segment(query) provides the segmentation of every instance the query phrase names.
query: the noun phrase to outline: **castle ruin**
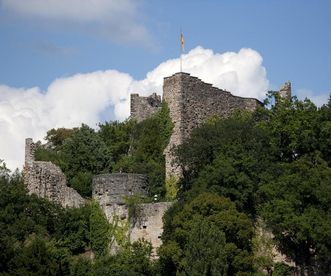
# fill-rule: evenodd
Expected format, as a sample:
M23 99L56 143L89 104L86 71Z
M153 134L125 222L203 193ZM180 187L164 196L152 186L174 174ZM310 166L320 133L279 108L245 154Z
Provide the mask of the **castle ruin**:
M36 194L38 197L45 198L52 202L60 205L64 207L79 207L85 204L85 200L81 197L79 193L66 185L66 178L61 169L51 162L39 161L35 161L35 152L36 146L31 138L27 138L25 142L25 162L23 174L24 178L24 182L30 194Z
M245 98L232 95L230 92L217 88L187 73L180 72L168 77L164 78L163 91L163 100L168 104L171 119L174 125L173 132L169 143L164 152L166 163L166 174L167 178L174 176L180 176L181 172L179 166L175 164L171 149L175 146L182 144L185 139L189 137L193 129L199 126L212 116L218 116L223 118L227 117L234 111L238 109L242 109L250 111L254 111L259 106L263 104L255 98ZM158 110L152 106L146 108L149 102L146 97L141 97L137 94L131 94L131 118L141 121L149 117L154 112ZM155 93L151 97L156 98ZM137 110L146 112L137 112Z
M164 202L140 203L135 206L136 211L135 218L129 218L129 208L127 202L130 196L146 196L148 191L148 180L146 175L127 173L115 173L111 174L105 174L94 176L92 186L93 190L92 193L93 199L98 201L108 220L111 224L122 226L129 221L128 233L127 234L132 242L142 239L151 242L153 247L152 256L154 259L157 255L156 250L161 244L161 237L163 230L163 225L162 218L165 212L172 204L172 202ZM116 252L118 245L115 240L115 242L111 251Z
M179 145L189 137L193 129L199 126L212 116L227 117L237 109L252 111L256 110L261 104L257 99L234 96L230 92L214 87L187 73L177 73L164 79L163 92L163 99L168 105L170 112L170 117L174 125L173 131L169 143L164 152L166 163L166 177L177 176L181 175L180 167L175 162L171 150L175 146ZM132 242L142 238L152 243L153 249L153 257L156 257L156 250L161 244L161 236L163 229L162 218L167 209L171 206L172 202L159 202L138 204L139 218L135 223L130 222L128 205L126 199L131 196L146 196L148 191L148 181L147 176L139 174L119 173L94 175L92 186L92 196L100 205L110 223L116 219L122 224L129 223L128 235ZM67 186L66 179L60 168L51 162L35 161L35 151L36 147L31 138L27 138L25 150L24 182L30 194L34 194L64 207L81 207L86 201L73 189ZM149 97L141 97L137 94L131 94L131 118L139 122L145 120L160 109L162 104L161 97L154 93ZM279 91L281 98L291 97L291 85L288 81Z
M161 96L160 96L155 93L153 93L153 94L147 97L143 97L138 94L131 94L130 107L130 117L140 122L148 118L153 114L159 110L160 110L162 102L161 100Z

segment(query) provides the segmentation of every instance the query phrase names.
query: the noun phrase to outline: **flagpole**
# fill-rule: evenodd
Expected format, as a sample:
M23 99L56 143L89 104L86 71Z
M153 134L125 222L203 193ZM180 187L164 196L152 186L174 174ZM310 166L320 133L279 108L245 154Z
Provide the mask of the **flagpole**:
M180 71L182 74L182 49L180 52Z

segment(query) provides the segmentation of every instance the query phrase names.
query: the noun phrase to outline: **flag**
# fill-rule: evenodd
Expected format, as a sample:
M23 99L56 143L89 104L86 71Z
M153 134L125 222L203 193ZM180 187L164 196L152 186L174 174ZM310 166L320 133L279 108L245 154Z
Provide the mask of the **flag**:
M180 39L182 50L183 52L184 50L184 38L182 32L180 34Z

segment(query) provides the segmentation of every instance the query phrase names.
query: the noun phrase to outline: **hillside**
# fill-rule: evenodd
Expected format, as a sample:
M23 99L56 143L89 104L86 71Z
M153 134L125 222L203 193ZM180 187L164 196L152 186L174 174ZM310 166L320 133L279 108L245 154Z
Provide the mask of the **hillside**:
M65 209L32 195L27 194L19 174L9 175L3 162L1 163L0 194L0 275L100 275L289 275L305 271L321 275L327 274L331 269L331 102L318 109L310 100L300 101L295 98L280 100L277 95L270 94L265 104L269 108L261 107L253 112L237 111L228 118L210 117L207 122L192 131L191 136L171 152L183 171L180 181L171 178L166 180L164 150L168 144L173 128L166 103L151 117L139 123L133 120L101 123L96 131L85 125L72 129L52 129L47 132L45 145L39 144L36 154L38 160L51 161L62 168L68 181L68 185L78 191L88 202L83 208ZM116 230L108 221L97 203L91 199L91 183L93 174L127 172L147 174L149 179L149 192L147 198L136 200L151 201L157 194L160 201L176 199L164 217L163 243L158 251L159 259L150 259L152 251L150 244L142 241L130 243L125 234ZM110 244L114 239L123 241L116 255L111 254ZM274 249L286 255L289 263L275 262ZM130 204L134 213L136 204L132 197Z

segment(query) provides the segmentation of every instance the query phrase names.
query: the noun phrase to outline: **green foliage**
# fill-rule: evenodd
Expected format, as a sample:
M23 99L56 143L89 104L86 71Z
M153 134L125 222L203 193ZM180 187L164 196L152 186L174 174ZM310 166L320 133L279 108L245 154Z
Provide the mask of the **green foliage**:
M168 143L173 128L168 107L164 104L161 111L141 123L131 121L100 124L97 132L85 125L77 129L52 129L46 135L47 144L38 147L36 154L38 160L49 160L60 166L66 175L70 185L87 198L91 195L91 178L94 174L118 171L149 174L150 194L177 200L164 216L163 245L158 249L159 261L151 261L151 245L143 241L129 244L129 223L117 217L110 224L96 201L80 209L63 209L33 195L27 195L19 173L10 174L4 162L0 159L0 275L254 275L264 269L270 274L273 268L273 275L291 275L294 271L285 264L273 264L273 245L294 260L300 271L309 270L315 263L321 275L330 271L331 263L331 123L331 97L328 104L318 108L308 100L300 101L295 98L275 101L270 93L269 102L276 102L268 109L259 108L255 113L238 112L226 119L212 118L199 128L195 129L190 138L174 151L184 171L184 177L178 182L174 179L165 180L163 151ZM137 223L141 214L138 205L146 200L132 196L126 200L131 222ZM117 255L110 255L109 248L116 243L120 248ZM96 255L93 261L85 257L92 252ZM260 218L265 223L262 227Z
M169 230L163 234L164 245L161 246L160 253L167 252L167 247L169 242L173 249L177 247L180 250L173 256L181 256L180 261L161 256L160 261L164 261L171 264L176 270L171 273L183 271L188 275L196 275L202 273L214 275L216 270L227 271L224 273L233 274L242 271L252 271L251 245L250 241L253 235L253 228L251 220L244 214L237 211L234 203L227 199L211 193L203 193L180 207L174 207L170 210L171 214L165 217L165 228ZM196 254L202 254L199 256L205 260L201 264L196 260L196 266L192 266L191 260L197 257ZM220 244L215 243L216 236ZM203 248L203 244L208 244L208 247ZM161 267L166 266L161 264ZM193 251L198 250L198 252Z
M98 174L104 172L108 172L111 168L112 161L110 153L107 147L103 141L95 132L95 131L86 125L82 125L70 138L66 139L63 145L63 152L67 165L64 171L66 172L70 179L74 177L78 172L88 172L94 174Z
M98 133L107 146L112 156L114 163L116 163L124 156L129 154L130 146L132 142L132 137L131 137L133 130L136 126L136 122L131 120L120 122L114 121L116 122L106 122L103 124L99 124L100 129Z
M90 247L90 222L91 212L90 208L87 204L86 206L79 208L73 208L65 210L66 215L64 216L61 231L62 234L61 245L67 248L74 254L84 253L86 249Z
M90 235L91 247L94 253L97 257L109 254L109 248L111 240L111 229L107 219L104 213L101 209L98 203L93 200L90 205Z
M0 179L0 269L4 274L17 275L69 275L69 265L72 254L78 254L84 252L89 243L89 213L85 207L80 209L63 209L33 195L28 195L22 183L20 175L16 174Z
M90 172L84 172L80 171L76 173L70 181L70 186L73 188L83 196L86 197L91 197L92 189L92 180L93 174Z
M61 128L56 130L53 129L48 132L46 138L49 142L51 146L38 146L36 152L36 160L46 161L50 161L59 166L65 174L68 181L68 185L75 189L84 197L91 197L91 191L92 175L110 172L112 165L112 157L110 151L98 133L86 125L83 124L80 128L70 129L65 129Z
M151 252L151 245L143 241L139 241L134 243L126 250L120 252L115 256L108 255L101 258L97 259L94 265L94 276L112 275L117 276L146 275L155 275L153 266L150 260Z
M183 260L185 272L189 275L226 275L228 270L227 259L228 255L225 236L224 232L217 227L214 223L207 220L200 219L192 220L192 225L184 251L185 259Z
M272 276L288 276L293 275L293 268L292 268L287 265L283 263L276 263L275 266L274 270L272 274Z
M177 158L183 169L185 178L182 184L185 190L191 190L191 193L198 194L204 191L211 191L229 198L236 203L239 210L254 215L256 212L256 198L255 194L258 187L258 183L270 168L273 160L272 151L269 140L269 135L267 131L259 127L255 127L255 122L253 117L249 116L245 113L237 113L235 116L225 120L215 119L199 128L193 131L191 137L176 149Z
M37 236L36 237L32 236L31 239L26 242L21 249L17 250L13 259L9 262L10 272L13 275L69 275L69 263L68 254L65 249L58 248L52 247L51 243L47 243L44 239Z
M86 257L82 256L79 257L71 259L69 270L70 268L70 275L73 276L92 276L94 275L93 270L92 261Z
M179 188L179 178L175 176L170 176L169 178L165 180L165 185L166 193L165 198L168 200L173 200L176 198Z
M263 185L260 190L261 196L264 200L261 206L261 213L268 224L273 230L276 239L279 243L283 251L290 256L299 264L309 264L315 255L330 262L331 236L330 228L331 216L330 208L331 204L331 170L323 161L313 158L302 157L296 161L288 164L282 164L279 171L280 175L272 181Z
M67 164L65 158L65 157L62 151L57 151L51 148L45 148L45 147L41 145L37 145L37 147L35 153L35 159L39 161L49 161L63 169L64 167L65 169Z
M173 126L169 116L169 109L165 103L163 103L161 110L149 118L139 123L133 125L131 135L130 151L128 155L124 155L114 166L114 171L119 171L126 172L147 174L149 177L149 194L152 196L156 194L160 195L162 198L165 194L165 188L164 184L165 180L165 162L163 152L170 138Z
M54 129L54 128L48 131L46 136L45 139L50 145L49 145L52 149L57 150L61 149L66 139L67 139L73 136L78 129L76 128L70 129L62 128Z

